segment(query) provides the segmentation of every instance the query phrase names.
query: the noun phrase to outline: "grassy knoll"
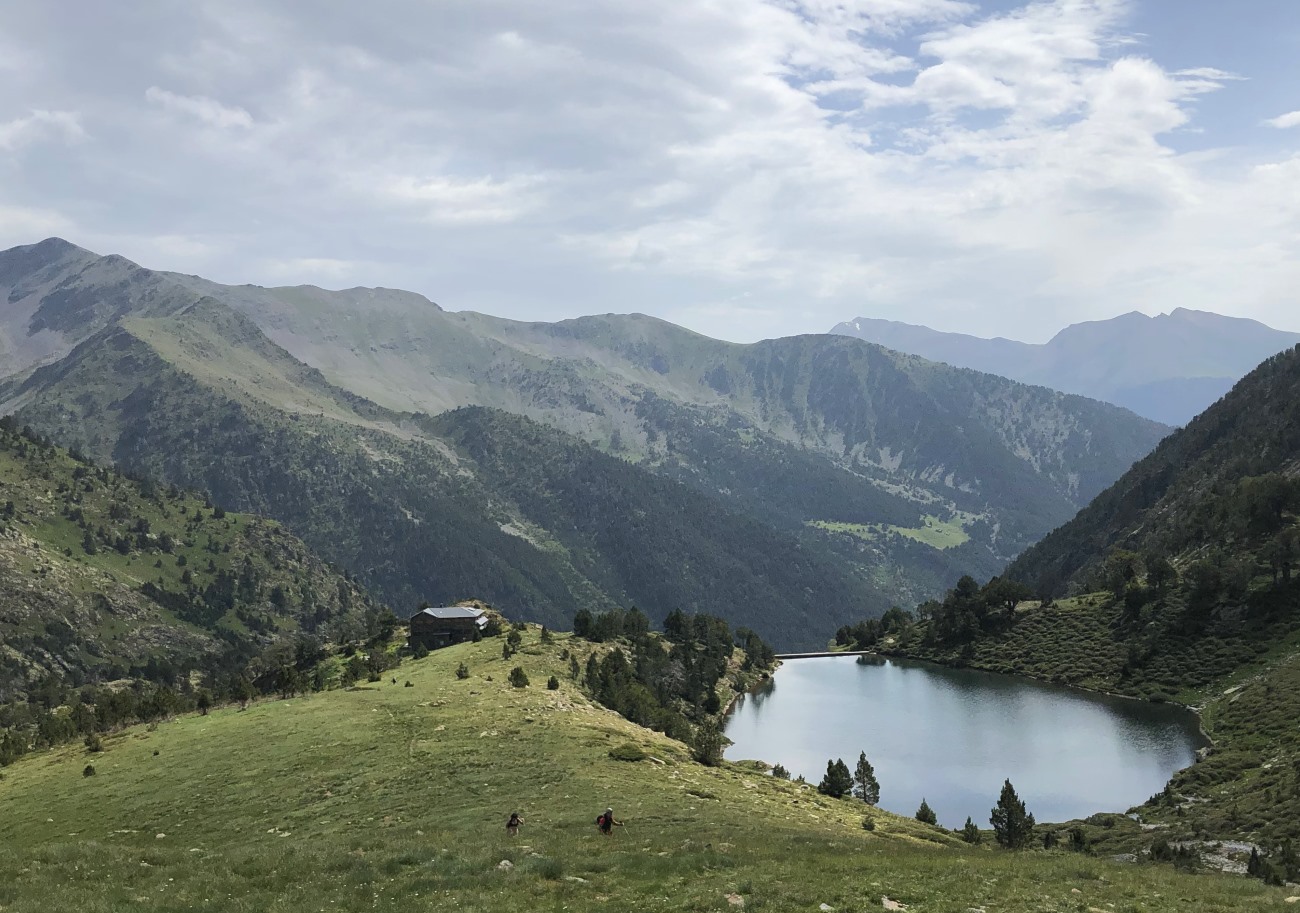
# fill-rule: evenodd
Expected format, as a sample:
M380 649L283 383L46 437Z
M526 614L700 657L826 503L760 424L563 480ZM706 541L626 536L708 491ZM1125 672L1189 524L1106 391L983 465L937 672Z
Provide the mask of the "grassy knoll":
M894 533L941 551L958 547L971 540L965 528L965 524L973 521L973 515L959 513L951 519L946 520L933 515L925 515L922 519L922 525L917 527L905 527L881 524L860 524L835 521L809 521L808 525L830 532L850 535L868 542L880 540L889 533Z
M811 788L773 779L742 763L707 769L689 761L684 747L591 704L569 679L560 651L571 644L583 660L588 646L563 639L541 646L535 628L525 637L523 653L502 661L497 639L454 647L405 665L380 684L193 716L113 736L99 755L71 748L30 756L5 769L0 784L0 909L6 911L265 910L735 910L727 895L743 898L745 910L880 909L884 895L922 911L1222 911L1286 909L1286 893L1250 880L1180 874L1170 867L1116 864L1072 853L1012 854L960 845L944 832L873 809L874 832L863 829L863 805L820 798ZM592 820L609 803L627 824L608 840L596 835ZM613 761L610 750L631 742L654 758L637 762ZM517 809L527 822L519 838L505 837L504 818ZM513 690L505 680L515 664L523 666L533 685ZM454 675L460 661L472 671L464 681ZM552 673L561 679L558 691L544 687Z

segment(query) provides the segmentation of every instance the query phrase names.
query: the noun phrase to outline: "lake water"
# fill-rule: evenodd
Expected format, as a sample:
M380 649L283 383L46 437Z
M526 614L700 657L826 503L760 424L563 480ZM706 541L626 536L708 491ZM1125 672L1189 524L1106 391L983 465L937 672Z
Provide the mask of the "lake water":
M1206 744L1195 715L1181 708L1097 695L1018 678L893 659L832 657L786 661L763 690L743 697L729 718L725 734L735 743L725 752L728 760L757 759L780 764L816 785L825 773L827 760L841 757L852 771L861 751L865 751L881 785L881 807L904 815L914 814L924 796L944 827L960 827L968 815L983 829L1007 777L1039 822L1059 822L1101 811L1124 811L1160 791L1173 773L1193 762L1196 750Z

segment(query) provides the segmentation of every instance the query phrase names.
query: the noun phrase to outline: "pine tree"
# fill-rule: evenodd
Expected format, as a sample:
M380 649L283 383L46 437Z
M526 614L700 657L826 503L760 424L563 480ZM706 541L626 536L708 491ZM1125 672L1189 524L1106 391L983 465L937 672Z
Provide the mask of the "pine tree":
M875 806L879 801L880 787L872 766L865 756L865 752L861 752L854 773L854 794L868 805Z
M937 825L937 816L924 797L915 815L915 819L926 824L933 825Z
M990 820L998 843L1006 849L1023 849L1032 838L1035 822L1032 814L1027 813L1025 804L1017 795L1008 778L1004 783L997 805L992 809Z
M1264 868L1257 847L1252 846L1250 856L1246 870L1247 874L1253 877L1263 877L1264 873Z
M961 832L962 839L969 844L978 844L982 841L982 836L979 829L974 823L969 815Z
M841 798L850 793L853 786L853 779L846 764L840 759L828 761L826 774L818 787L818 791L833 798Z

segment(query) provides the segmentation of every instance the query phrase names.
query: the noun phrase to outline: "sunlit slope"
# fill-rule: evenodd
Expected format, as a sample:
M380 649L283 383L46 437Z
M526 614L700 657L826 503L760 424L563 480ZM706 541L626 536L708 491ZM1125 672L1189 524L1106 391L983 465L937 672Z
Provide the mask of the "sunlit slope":
M48 676L74 681L119 679L156 661L178 668L208 668L242 651L254 651L275 636L308 630L330 639L351 637L366 616L386 610L279 525L256 516L229 514L194 493L131 479L5 427L0 427L0 701L13 699Z
M750 909L816 910L822 902L840 910L880 909L885 896L919 910L1151 910L1214 911L1285 909L1285 893L1242 879L1179 876L1172 868L1117 865L1073 854L1023 855L962 847L942 832L882 812L870 811L875 831L863 830L861 804L827 799L735 764L709 770L686 760L684 747L591 705L570 682L559 652L576 641L540 646L535 629L525 637L524 652L505 662L497 640L451 648L396 670L397 678L363 688L189 717L112 737L101 755L73 749L30 757L5 770L0 783L0 903L6 911L213 910L728 910L734 894ZM608 803L627 824L610 839L598 837L591 821ZM609 749L630 741L655 758L632 763L610 760ZM505 674L518 663L532 679L527 689L510 689ZM512 810L527 821L520 837L508 840L502 825ZM463 660L472 674L459 682L453 670ZM559 690L544 688L550 674L559 676Z
M706 337L644 314L598 315L551 323L511 321L471 312L448 313L421 296L389 289L266 288L222 285L199 278L170 276L189 293L210 296L241 312L296 358L318 369L330 382L393 409L432 412L478 404L529 416L653 468L685 466L717 491L711 468L719 454L698 452L701 433L743 425L749 435L798 448L910 499L984 517L974 538L1003 561L1064 520L1151 448L1167 429L1113 406L939 364L842 337L801 336L741 345ZM679 446L684 432L693 439L689 451ZM725 437L710 443L711 452L725 445Z
M335 387L264 338L251 323L226 309L199 302L183 319L128 319L12 389L20 421L105 461L111 460L145 475L211 493L223 505L277 518L323 556L352 572L400 612L424 601L454 602L470 591L530 619L566 627L576 608L636 604L658 620L674 609L719 612L788 646L812 646L857 613L884 611L889 597L860 567L877 556L839 550L778 509L755 517L718 493L710 496L524 418L482 409L459 410L434 418L393 413ZM838 497L832 488L822 500L841 509L872 511L876 500L851 496L873 490L863 484ZM292 406L280 398L297 390ZM260 368L230 370L243 362Z

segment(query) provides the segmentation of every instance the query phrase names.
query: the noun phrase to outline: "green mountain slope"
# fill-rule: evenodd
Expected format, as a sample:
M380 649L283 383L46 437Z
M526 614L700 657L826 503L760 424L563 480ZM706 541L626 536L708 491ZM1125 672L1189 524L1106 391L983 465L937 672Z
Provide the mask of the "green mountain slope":
M1066 517L1152 445L1164 429L1112 407L922 361L844 338L804 337L736 347L636 314L535 325L445 312L418 296L387 290L259 289L155 272L52 241L0 254L0 293L9 290L9 328L59 325L56 350L43 364L25 363L0 388L0 409L96 456L210 492L234 506L274 516L395 604L475 593L557 625L578 606L636 602L655 616L680 606L719 612L791 646L819 642L843 620L935 594L963 573L988 574ZM667 547L649 558L621 551L630 539L586 533L583 524L542 510L573 496L565 465L588 459L591 445L621 461L600 464L647 500L632 505L594 498L606 510L591 523L612 530L643 514L658 532L684 527L679 501L721 518L731 531L710 543L686 534L692 552ZM566 456L531 464L506 441L482 467L426 415L459 406L488 406L540 421L570 437L548 439ZM552 500L524 498L513 480L522 476ZM716 570L722 589L697 587L703 566Z
M251 319L278 344L337 384L395 409L437 412L463 405L484 405L524 414L650 465L673 453L675 440L652 421L656 402L692 407L692 421L724 427L739 420L759 434L796 446L917 502L986 515L988 524L978 537L999 558L1010 557L1077 510L1159 440L1167 429L1116 408L933 363L840 338L810 335L741 346L714 340L644 315L603 315L547 324L510 321L474 313L448 313L421 297L389 290L228 287L190 277L174 277L194 292L216 296Z
M1238 383L1226 397L1163 442L1075 517L1011 564L1007 573L1045 592L1061 592L1064 587L1080 583L1085 572L1099 567L1113 548L1172 556L1214 545L1258 545L1256 532L1267 532L1278 524L1261 517L1248 529L1216 525L1215 511L1230 508L1235 495L1254 500L1273 496L1267 485L1252 493L1249 479L1277 473L1291 478L1300 464L1300 347L1269 359Z
M533 628L515 657L504 661L496 641L460 645L402 665L397 686L386 683L188 716L112 736L98 755L70 747L16 762L0 778L0 902L11 913L52 910L337 910L592 911L748 910L891 909L883 898L916 911L985 909L1019 913L1097 909L1222 913L1289 909L1288 892L1234 877L1183 874L1166 865L1124 865L1067 851L1017 853L962 845L953 835L849 800L834 800L741 763L708 768L690 762L684 746L594 705L569 678L564 652L589 649L569 637L543 645ZM601 838L592 821L609 804L626 825ZM517 690L506 683L508 670L517 663L535 685ZM505 819L518 810L526 822L517 838L505 834ZM610 757L624 746L652 757L634 763ZM461 662L471 671L464 681L454 674ZM554 674L557 690L538 686Z
M7 423L0 428L0 704L51 676L73 685L131 677L172 678L192 670L229 670L280 636L307 632L334 641L359 638L368 615L386 611L352 582L311 554L302 542L275 523L248 515L227 513L196 496L147 482L137 482L16 432Z
M435 418L396 415L336 389L269 343L255 372L240 366L224 347L254 327L230 311L200 302L183 320L131 320L88 341L62 362L39 370L13 391L21 420L91 453L151 476L210 492L220 503L277 517L331 561L355 570L357 577L394 605L456 601L473 592L514 612L556 626L566 623L577 608L635 604L658 619L675 609L721 611L783 643L806 645L856 613L884 610L885 598L827 543L827 536L792 522L783 527L738 513L718 495L708 497L523 418L481 409L460 410ZM294 393L318 411L284 413L259 398L295 370ZM248 359L256 347L242 344L238 357Z

